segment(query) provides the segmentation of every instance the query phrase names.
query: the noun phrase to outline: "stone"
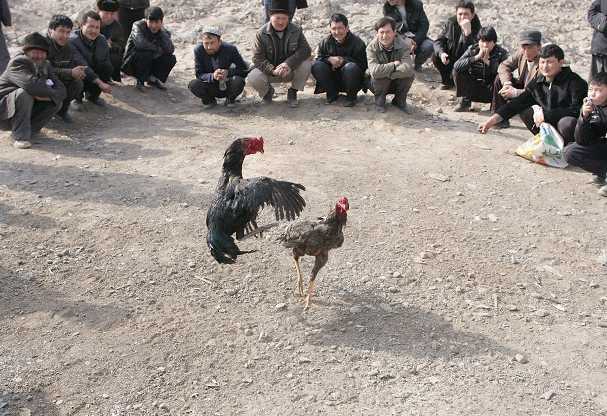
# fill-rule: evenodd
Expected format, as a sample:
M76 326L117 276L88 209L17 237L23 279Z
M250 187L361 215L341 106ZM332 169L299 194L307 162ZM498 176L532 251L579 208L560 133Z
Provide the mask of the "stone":
M279 311L283 311L287 309L287 304L285 303L279 303L275 306L275 310Z
M361 306L352 306L349 311L352 314L356 314L361 313L363 309L362 308Z
M226 295L230 296L234 296L238 293L240 289L238 288L230 288L225 290Z
M394 273L393 271L392 277L395 278L401 278L403 277L401 273L397 271L395 271Z
M547 390L541 397L547 401L549 401L556 396L556 392L555 392L551 390Z
M299 357L298 362L300 364L305 364L313 362L310 359L306 357Z
M396 287L392 286L388 288L388 291L391 293L398 293L399 291L400 290Z
M252 329L250 328L246 328L244 331L244 335L247 336L252 336L254 334Z
M375 369L368 372L368 376L374 377L378 375L379 375L379 370Z
M528 362L528 361L527 357L520 353L515 355L514 360L521 364L527 364Z
M549 315L547 311L541 309L534 311L533 315L537 317L545 317Z
M513 312L515 312L519 310L517 306L515 305L509 305L506 307L508 311Z
M599 327L603 328L607 328L607 321L599 321L598 324Z

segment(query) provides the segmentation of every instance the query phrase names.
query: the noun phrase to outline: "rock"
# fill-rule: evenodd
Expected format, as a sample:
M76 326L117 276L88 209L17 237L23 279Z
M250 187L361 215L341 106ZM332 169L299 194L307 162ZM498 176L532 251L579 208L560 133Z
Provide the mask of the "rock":
M275 310L279 311L283 311L287 309L287 304L285 303L279 303L275 306Z
M254 334L252 329L250 328L246 328L244 331L244 335L247 336L252 336Z
M598 324L599 327L603 328L607 328L607 321L599 321Z
M490 222L495 223L499 220L498 219L497 216L493 214L489 214L487 217Z
M541 397L547 401L549 401L556 396L556 392L555 392L551 390L547 390Z
M168 410L169 410L169 406L165 403L160 403L158 407L159 409Z
M375 369L367 373L369 377L374 377L378 375L379 375L379 370Z
M287 143L292 146L296 143L292 140L291 140Z
M507 310L511 312L515 312L519 310L517 306L515 305L510 305L506 306Z
M392 277L395 278L401 278L403 277L401 273L397 271L395 271L394 273L393 271Z
M420 253L419 257L422 259L432 259L434 257L434 253L426 251L424 251Z
M549 315L550 314L546 311L541 309L534 311L533 315L537 317L545 317Z
M394 375L390 374L382 374L380 377L381 380L385 381L396 378Z
M527 357L522 354L519 353L514 356L514 360L521 364L525 364L529 362L528 361Z
M230 288L225 290L226 295L230 296L234 296L239 293L240 288Z
M391 293L398 293L399 291L400 290L396 287L392 286L388 288L388 291Z
M300 364L305 364L313 362L310 359L306 357L299 357L298 362Z
M191 270L192 269L196 268L196 263L192 261L191 260L188 264L188 266Z
M429 173L428 176L429 177L435 180L442 182L446 182L450 181L450 177L439 173Z
M591 282L589 285L590 288L598 288L599 286L599 284L595 282Z

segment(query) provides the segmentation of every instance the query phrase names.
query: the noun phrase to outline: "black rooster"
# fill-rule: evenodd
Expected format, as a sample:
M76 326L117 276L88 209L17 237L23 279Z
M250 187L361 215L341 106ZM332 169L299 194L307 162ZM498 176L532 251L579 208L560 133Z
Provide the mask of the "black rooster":
M304 299L305 309L309 309L309 303L315 287L315 280L319 271L324 267L328 260L328 255L330 250L341 247L344 241L343 229L347 222L347 213L349 209L349 200L345 197L341 197L326 218L321 218L317 221L301 220L288 225L284 231L277 239L286 247L292 249L298 280L299 295L304 297L303 286L303 280L299 265L299 258L307 255L315 257L315 263L312 271L307 294Z
M242 172L243 161L246 156L260 152L264 153L264 142L262 137L237 139L229 146L224 155L222 173L213 199L207 213L206 225L208 229L207 238L207 243L212 255L219 264L231 264L235 262L238 255L250 253L254 251L241 251L231 236L235 233L238 240L242 239L246 234L255 232L258 228L256 221L258 213L265 205L270 205L274 208L276 220L293 220L300 215L306 204L300 193L305 187L299 184L283 181L279 181L266 177L243 179Z

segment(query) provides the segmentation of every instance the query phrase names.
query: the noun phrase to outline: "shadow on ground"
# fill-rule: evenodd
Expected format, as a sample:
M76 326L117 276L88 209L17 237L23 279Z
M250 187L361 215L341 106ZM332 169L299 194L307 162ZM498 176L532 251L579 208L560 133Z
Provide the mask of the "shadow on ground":
M60 416L59 410L52 401L48 394L42 391L24 391L22 392L8 392L0 393L0 416L19 416L23 415L40 416Z

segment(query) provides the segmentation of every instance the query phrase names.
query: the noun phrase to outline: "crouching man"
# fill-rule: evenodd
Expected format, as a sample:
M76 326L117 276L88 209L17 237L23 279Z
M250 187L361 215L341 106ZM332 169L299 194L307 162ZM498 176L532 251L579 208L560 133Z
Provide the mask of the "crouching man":
M0 77L0 120L12 130L13 147L24 149L31 147L31 136L39 131L61 108L66 95L65 87L57 77L47 59L49 44L46 38L36 32L26 36L23 48L23 54L19 54L9 62L7 69Z
M298 106L297 93L303 91L311 70L311 49L301 28L293 23L289 23L289 0L272 0L270 8L270 21L261 28L256 36L253 60L255 67L249 74L246 82L259 93L265 103L271 103L273 98L274 90L272 83L291 83L287 96L288 106L294 108Z
M124 57L123 72L136 78L137 82L136 87L139 91L145 91L145 81L149 85L166 91L164 84L167 80L170 73L178 61L174 54L174 45L171 39L171 34L163 27L164 14L162 9L158 7L150 7L146 19L140 20L133 25L133 29L128 40Z
M371 79L371 89L375 96L376 110L381 113L385 112L386 94L395 94L391 104L407 113L407 95L414 81L414 65L411 55L412 43L408 38L397 36L395 20L389 17L383 17L375 24L376 36L367 47L368 66Z
M607 172L607 73L601 72L594 76L590 83L589 94L582 107L580 116L577 121L574 137L576 142L566 147L564 154L566 160L570 165L579 167L593 174L592 184L600 186L599 194L607 198L607 184L606 180Z
M220 29L214 28L208 28L202 34L201 44L197 45L194 50L196 79L190 82L188 87L195 96L201 99L204 106L211 108L217 104L217 98L225 98L226 107L234 107L236 99L243 91L248 70L247 66L237 48L230 44L222 41Z

